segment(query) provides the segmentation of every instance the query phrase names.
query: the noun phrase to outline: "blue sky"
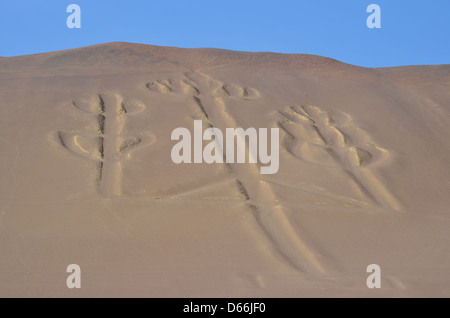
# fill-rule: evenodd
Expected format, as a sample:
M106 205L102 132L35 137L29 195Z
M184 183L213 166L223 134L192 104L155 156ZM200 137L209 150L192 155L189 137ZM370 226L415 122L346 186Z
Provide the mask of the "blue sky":
M325 56L356 65L371 67L423 64L450 64L450 0L407 1L403 0L308 0L248 1L185 0L159 1L147 0L110 1L100 0L30 0L10 1L2 0L0 7L0 56L11 56L53 51L115 41L122 41L157 45L193 48L198 47L211 47L245 51L267 51L285 53L305 53ZM73 2L81 7L81 29L69 29L66 25L67 16L66 7ZM369 29L365 23L369 14L365 10L371 2L381 6L381 29Z

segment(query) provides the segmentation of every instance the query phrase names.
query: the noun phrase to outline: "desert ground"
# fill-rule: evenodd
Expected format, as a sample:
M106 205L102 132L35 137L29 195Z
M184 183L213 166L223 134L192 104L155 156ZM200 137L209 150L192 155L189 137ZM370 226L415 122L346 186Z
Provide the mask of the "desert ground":
M0 58L0 297L450 297L450 65L411 66L382 68L365 68L314 55L238 52L215 49L186 49L126 43L110 43L56 52ZM193 132L195 119L202 122L202 128L279 128L279 169L274 174L261 174L262 163L174 163L171 158L173 130L182 126ZM66 285L68 264L78 264L81 269L81 289L69 289ZM368 289L366 268L372 263L381 267L381 288Z

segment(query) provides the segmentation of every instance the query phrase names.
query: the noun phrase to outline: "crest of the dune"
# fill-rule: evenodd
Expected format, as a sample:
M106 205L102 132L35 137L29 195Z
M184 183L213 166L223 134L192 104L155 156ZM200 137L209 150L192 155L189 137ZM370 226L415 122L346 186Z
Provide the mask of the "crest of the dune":
M340 62L329 58L305 54L285 54L266 52L242 52L219 49L205 48L189 49L120 42L114 42L60 51L4 58L1 62L0 72L17 71L33 71L49 72L63 69L72 70L76 68L80 71L88 71L94 68L113 71L126 69L130 71L143 70L151 70L162 67L166 69L174 69L178 67L195 68L203 66L226 66L239 65L243 67L275 68L280 65L306 71L319 71L325 69L339 71L361 70L362 68Z
M344 63L331 58L307 54L287 54L267 52L244 52L210 48L197 48L193 49L150 45L124 42L113 42L72 49L52 52L10 57L0 57L0 73L22 73L57 74L62 72L84 74L128 72L143 72L159 70L172 71L181 69L190 70L200 68L218 68L237 67L243 70L276 70L280 67L305 74L316 75L320 74L333 77L356 78L363 77L369 74L373 76L392 77L399 81L412 82L420 81L424 76L446 81L450 72L450 65L435 65L392 67L372 69Z

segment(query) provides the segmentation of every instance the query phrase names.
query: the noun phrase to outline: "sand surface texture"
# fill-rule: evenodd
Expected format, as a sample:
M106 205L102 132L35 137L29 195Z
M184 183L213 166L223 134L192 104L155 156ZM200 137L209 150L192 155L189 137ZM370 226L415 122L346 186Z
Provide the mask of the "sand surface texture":
M0 59L0 296L75 297L83 296L192 297L333 297L450 296L450 65L364 69L319 56L237 52L211 49L182 49L123 43L111 43L70 50ZM260 174L261 163L175 164L171 159L173 129L183 126L193 132L194 120L202 120L203 129L214 127L225 133L226 128L279 128L279 171L274 174ZM381 289L368 289L366 266L377 263L381 268ZM67 289L67 265L78 264L81 268L81 289Z

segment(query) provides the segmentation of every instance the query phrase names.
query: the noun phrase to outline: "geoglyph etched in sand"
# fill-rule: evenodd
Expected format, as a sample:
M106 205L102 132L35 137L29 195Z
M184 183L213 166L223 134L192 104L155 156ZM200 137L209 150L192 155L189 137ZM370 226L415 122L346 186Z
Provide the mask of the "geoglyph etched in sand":
M167 48L125 43L112 43L65 51L1 58L0 145L2 149L0 196L1 295L6 297L73 296L73 291L65 287L67 264L79 264L89 288L80 290L82 296L193 297L217 296L306 297L364 296L399 297L448 296L450 259L448 195L450 188L448 175L450 140L449 65L388 68L363 68L312 55L231 52L222 50ZM171 132L179 126L191 130L200 118L204 132L210 125L223 131L229 127L280 129L279 168L276 174L261 175L258 163L175 164L171 159ZM381 266L381 290L367 289L368 264ZM211 144L205 138L202 146ZM115 147L105 145L110 140Z
M239 185L239 189L245 198L247 208L254 216L255 220L272 245L274 252L282 257L292 267L303 272L310 271L323 274L329 271L323 264L322 256L294 229L287 216L288 210L279 203L270 183L260 179L259 168L257 164L245 165L225 163L229 175L233 175ZM233 84L227 84L200 72L186 72L182 80L171 79L159 80L147 83L146 86L152 91L165 94L184 94L196 105L198 110L193 119L202 119L205 127L217 127L221 129L239 127L235 119L229 110L226 103L227 99L239 99L243 102L259 98L260 94L258 90Z
M367 134L357 127L348 114L343 113L333 114L313 105L291 106L280 113L284 118L278 125L286 132L288 152L297 158L315 164L339 168L344 170L353 182L355 182L368 199L380 207L399 211L401 208L399 202L393 197L389 191L377 178L369 167L383 163L388 158L389 154L387 150L375 144Z
M157 139L153 135L127 136L122 135L123 124L129 115L144 110L144 104L137 102L128 102L117 93L102 93L95 100L87 101L74 100L73 105L82 111L97 115L98 129L97 134L87 134L82 132L58 131L59 142L71 152L83 157L98 161L97 177L99 194L105 197L144 201L158 201L162 203L183 198L195 202L202 202L203 198L195 195L199 193L206 193L212 189L234 187L240 198L224 198L216 203L236 202L244 205L253 215L255 221L271 243L274 253L278 254L292 267L303 272L330 273L332 261L326 258L304 233L299 233L292 225L288 215L292 212L285 202L280 202L274 189L277 183L261 177L258 164L237 164L228 162L223 154L226 170L222 175L192 182L167 189L163 189L145 197L124 196L121 187L121 163L132 151L149 145ZM378 146L352 122L352 118L344 113L334 114L327 112L316 106L293 106L281 112L284 118L277 124L287 133L287 149L294 157L310 163L343 169L352 181L356 183L370 200L379 206L399 210L399 204L368 168L383 162L388 155L386 150ZM236 99L244 103L253 101L259 98L260 92L253 88L222 82L200 72L185 72L182 78L156 80L146 83L146 87L153 93L182 96L188 100L193 112L192 119L202 121L204 128L215 128L223 129L240 127L227 105L228 100Z
M130 157L131 152L140 148L150 146L156 139L152 134L147 133L143 133L139 135L123 135L123 125L130 115L140 112L144 109L144 105L140 102L125 100L120 94L114 93L102 93L90 100L74 100L72 105L80 110L87 113L96 115L98 126L97 132L93 134L82 132L75 132L68 130L62 130L57 133L60 144L76 155L96 161L98 165L96 178L98 185L99 194L107 198L115 198L122 196L121 181L121 165L122 161Z

